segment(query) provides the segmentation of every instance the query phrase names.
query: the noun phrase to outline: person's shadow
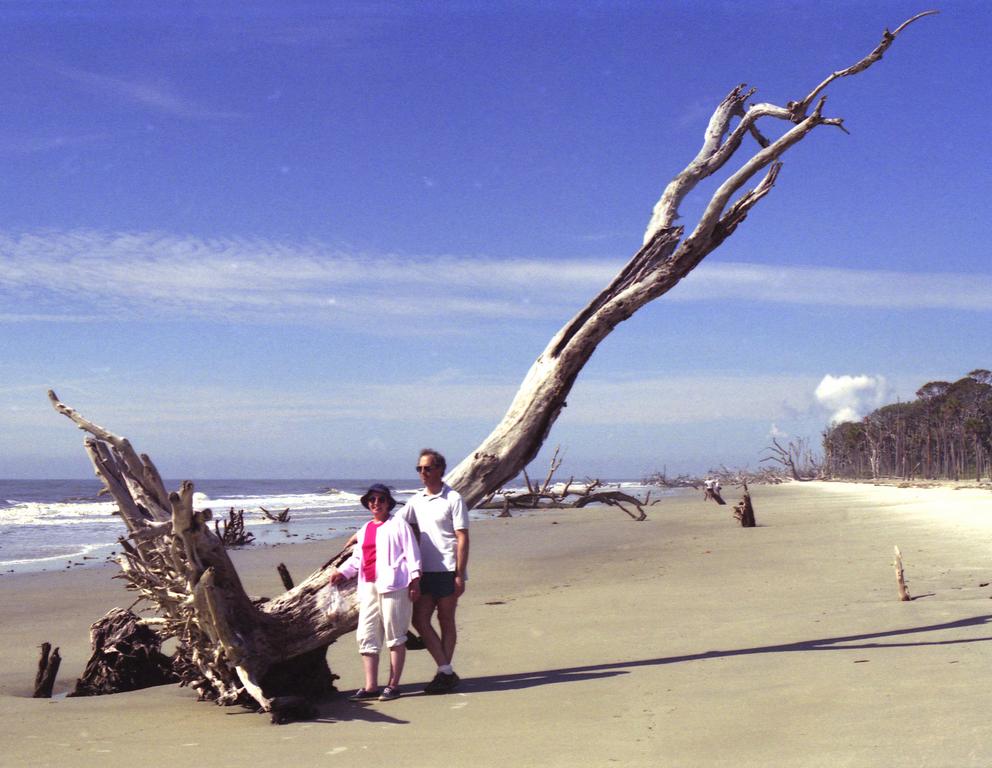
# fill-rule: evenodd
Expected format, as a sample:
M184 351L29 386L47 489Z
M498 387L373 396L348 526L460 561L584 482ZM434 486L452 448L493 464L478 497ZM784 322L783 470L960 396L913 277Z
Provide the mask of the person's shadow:
M992 636L938 640L906 640L899 642L872 642L884 638L897 638L985 625L992 621L992 614L938 624L872 633L807 640L790 643L725 650L711 650L691 654L570 667L548 670L487 676L463 679L458 691L467 693L518 690L538 686L582 681L627 674L640 667L648 667L746 655L806 651L832 651L937 646L992 641Z
M628 674L639 668L756 654L816 651L841 651L954 645L990 641L992 636L926 640L922 639L910 640L911 636L974 627L982 627L992 622L992 615L983 615L951 622L871 633L814 639L789 643L724 650L710 650L698 653L542 670L481 676L462 680L457 693L476 693L520 690L533 687L599 679ZM374 723L407 724L409 720L403 720L372 704L351 702L343 694L316 703L316 722L354 721L362 720ZM405 684L403 698L425 695ZM886 638L908 638L893 642L875 642Z

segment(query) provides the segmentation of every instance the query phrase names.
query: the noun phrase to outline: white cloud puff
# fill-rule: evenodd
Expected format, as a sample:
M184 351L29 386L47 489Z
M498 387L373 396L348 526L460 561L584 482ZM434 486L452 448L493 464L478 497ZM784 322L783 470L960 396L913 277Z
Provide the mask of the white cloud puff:
M831 423L835 424L850 421L856 421L863 417L869 410L882 404L888 391L888 386L884 377L865 375L846 375L834 376L827 373L816 387L815 396L818 403L831 412Z

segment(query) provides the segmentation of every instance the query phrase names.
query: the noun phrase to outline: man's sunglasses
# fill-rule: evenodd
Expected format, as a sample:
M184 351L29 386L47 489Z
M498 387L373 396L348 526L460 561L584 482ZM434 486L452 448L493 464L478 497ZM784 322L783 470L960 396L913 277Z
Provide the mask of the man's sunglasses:
M419 473L423 473L432 471L438 467L435 465L425 465L416 467L416 471Z

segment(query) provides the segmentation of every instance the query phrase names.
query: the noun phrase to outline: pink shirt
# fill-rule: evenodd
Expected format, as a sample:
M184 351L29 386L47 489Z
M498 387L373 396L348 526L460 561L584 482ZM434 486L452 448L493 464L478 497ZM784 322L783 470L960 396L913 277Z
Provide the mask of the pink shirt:
M375 582L376 574L376 538L378 530L382 523L372 520L365 528L365 535L361 546L362 550L361 572L364 581L369 582Z
M412 579L420 577L422 569L420 549L410 527L403 519L393 516L380 525L374 525L374 521L368 521L358 533L358 540L349 559L339 567L339 571L348 579L358 576L360 582L366 582L363 570L363 554L365 542L371 530L375 539L375 568L374 583L378 591L384 592L407 588Z

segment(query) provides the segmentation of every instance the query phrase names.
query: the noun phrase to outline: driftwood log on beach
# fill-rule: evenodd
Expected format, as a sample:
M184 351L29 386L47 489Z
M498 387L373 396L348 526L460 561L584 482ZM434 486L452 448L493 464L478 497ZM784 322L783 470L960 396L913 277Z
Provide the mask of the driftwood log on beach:
M704 499L714 501L719 505L725 505L726 503L721 494L719 489L715 487L706 487L704 490Z
M893 564L895 571L898 593L900 601L910 601L911 599L905 580L904 569L901 552L898 546L894 546L894 560Z
M753 506L748 488L745 482L743 489L743 494L740 502L734 508L734 517L739 521L741 526L747 528L751 528L756 527L756 521Z
M33 698L51 698L54 685L61 662L61 659L58 646L52 649L51 643L46 641L41 644L41 651L33 694Z
M174 668L173 660L161 652L162 639L154 628L155 620L145 621L129 610L114 608L91 627L91 642L93 653L84 671L69 696L89 696L128 691L179 681L180 677Z
M137 590L161 620L155 628L161 637L176 637L184 683L219 703L241 702L276 711L280 701L298 702L331 690L333 678L325 659L327 645L356 626L357 612L353 587L328 590L328 568L346 557L343 552L288 591L270 600L252 600L246 593L222 542L208 525L210 514L194 508L192 482L169 494L151 460L131 447L130 442L89 421L49 393L54 407L89 434L84 443L96 473L114 499L127 534L119 561L131 588ZM844 127L841 119L824 116L824 89L836 79L856 74L875 64L903 30L927 11L905 22L893 32L886 30L878 46L851 67L830 74L806 95L781 107L770 103L747 104L756 91L741 84L729 92L711 116L698 154L666 187L654 208L640 248L609 284L557 332L531 366L505 416L486 439L451 471L445 480L462 494L469 509L513 478L535 458L562 409L578 375L601 341L642 307L670 290L737 229L754 207L771 192L780 171L782 156L820 126ZM682 202L699 184L725 170L733 157L737 165L715 189L693 227L678 224ZM758 127L770 122L786 128L777 139L768 138Z

